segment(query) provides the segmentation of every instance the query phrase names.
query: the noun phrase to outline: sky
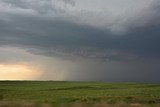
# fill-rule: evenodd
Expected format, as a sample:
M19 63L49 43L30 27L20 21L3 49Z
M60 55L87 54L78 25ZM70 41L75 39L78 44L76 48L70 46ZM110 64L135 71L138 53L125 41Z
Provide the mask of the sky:
M95 81L118 82L160 82L160 29L160 1L158 0L0 0L0 80L47 80L70 81Z

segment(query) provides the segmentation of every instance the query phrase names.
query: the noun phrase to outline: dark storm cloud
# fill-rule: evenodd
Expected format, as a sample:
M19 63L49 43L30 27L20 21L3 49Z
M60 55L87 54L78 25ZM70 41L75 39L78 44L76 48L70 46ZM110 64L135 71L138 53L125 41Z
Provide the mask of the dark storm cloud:
M78 57L78 56L91 58L110 59L108 60L115 59L119 60L131 57L152 57L159 58L160 52L159 48L160 44L159 42L160 38L159 25L155 26L150 26L143 28L136 29L133 31L123 36L117 36L108 31L104 30L97 29L87 26L78 25L74 23L65 21L61 19L53 19L55 20L49 19L48 20L41 18L37 19L37 17L27 16L15 16L13 15L11 19L15 21L10 22L0 21L1 25L0 26L1 39L0 40L1 45L8 45L24 47L29 48L33 48L29 51L38 54L42 54L54 57L55 54L59 56L65 56L69 57L69 55Z
M48 56L45 58L39 61L39 57L36 57L38 63L44 61L43 67L39 67L45 71L44 76L39 79L52 79L55 72L51 71L55 68L57 76L60 70L62 75L65 74L65 80L89 80L112 81L158 81L159 72L160 48L160 21L158 20L160 17L159 10L160 12L160 4L159 0L147 0L147 2L143 0L139 1L127 0L121 0L134 7L135 5L139 8L129 9L128 5L124 5L124 11L119 10L119 12L115 11L119 7L115 6L107 5L114 8L113 10L109 8L104 8L105 11L101 10L90 11L90 4L86 4L86 7L77 6L78 2L71 0L40 0L0 0L0 46L16 47L23 49L32 54L32 55L29 55L24 52L21 52L25 55L19 56L16 54L19 52L11 52L15 49L8 50L2 49L0 50L5 51L0 53L0 61L13 59L13 62L24 60L29 61L31 56L33 58L37 55ZM57 58L55 62L48 59L46 58ZM11 54L4 54L10 52L16 56L8 57L7 55L11 56ZM102 4L107 2L102 0ZM98 1L94 1L95 5ZM81 4L85 3L83 0ZM107 11L112 10L110 13Z

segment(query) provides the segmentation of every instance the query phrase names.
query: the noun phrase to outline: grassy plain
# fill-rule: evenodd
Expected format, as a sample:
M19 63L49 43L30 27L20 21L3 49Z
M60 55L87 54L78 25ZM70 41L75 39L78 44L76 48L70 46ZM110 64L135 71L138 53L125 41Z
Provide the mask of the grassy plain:
M2 107L1 104L3 104L9 101L13 103L18 102L30 102L36 104L50 104L54 106L63 106L61 105L67 106L73 104L90 105L94 105L101 104L101 106L99 107L110 107L108 106L103 106L107 104L112 105L116 107L126 107L126 105L128 105L127 107L142 107L142 105L145 105L145 107L160 107L160 84L156 84L130 83L116 83L94 82L71 82L45 81L0 81L0 107ZM116 106L117 104L121 106ZM4 106L7 107L11 107L9 106ZM28 107L30 106L25 106Z

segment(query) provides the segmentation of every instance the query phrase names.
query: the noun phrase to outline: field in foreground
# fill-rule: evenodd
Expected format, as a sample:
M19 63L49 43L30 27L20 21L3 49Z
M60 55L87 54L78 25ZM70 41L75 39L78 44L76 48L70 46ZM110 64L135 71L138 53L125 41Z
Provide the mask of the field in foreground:
M40 105L38 104L48 104L56 106L68 106L73 104L79 107L83 105L91 105L95 107L110 107L111 105L115 107L148 107L160 107L160 84L148 84L126 83L116 83L94 82L65 82L45 81L1 81L0 84L0 107L10 107L14 105L18 106L16 107L22 107L17 105L22 105L23 107L40 107ZM42 105L41 107L48 107L48 105ZM5 106L10 103L11 105ZM25 104L29 105L25 106ZM21 102L22 104L18 103ZM31 105L34 104L36 105Z

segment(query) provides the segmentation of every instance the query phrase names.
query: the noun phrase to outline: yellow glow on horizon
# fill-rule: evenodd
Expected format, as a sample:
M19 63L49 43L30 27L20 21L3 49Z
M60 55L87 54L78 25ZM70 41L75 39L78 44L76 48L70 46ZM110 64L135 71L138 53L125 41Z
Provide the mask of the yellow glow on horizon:
M36 69L28 65L20 64L0 64L0 80L30 80L35 79L39 77L41 73Z

